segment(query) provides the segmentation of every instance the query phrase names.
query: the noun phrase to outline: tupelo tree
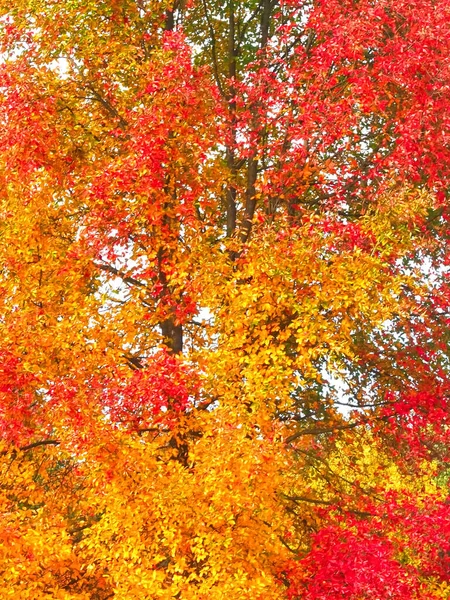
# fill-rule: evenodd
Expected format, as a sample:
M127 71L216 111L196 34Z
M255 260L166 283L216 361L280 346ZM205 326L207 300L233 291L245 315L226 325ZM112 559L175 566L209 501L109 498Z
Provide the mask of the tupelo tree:
M448 509L449 377L449 180L450 6L443 0L214 1L78 0L0 2L1 53L0 76L0 315L0 501L0 577L7 597L94 600L142 598L303 600L379 598L402 600L449 597L450 518Z

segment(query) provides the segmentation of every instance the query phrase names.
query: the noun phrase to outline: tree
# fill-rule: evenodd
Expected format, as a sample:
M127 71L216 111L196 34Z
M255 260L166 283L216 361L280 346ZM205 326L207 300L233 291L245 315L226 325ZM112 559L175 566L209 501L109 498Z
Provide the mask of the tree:
M112 0L97 2L20 0L12 6L1 0L0 132L1 272L1 575L5 593L18 598L115 599L144 598L212 599L447 598L449 587L448 443L449 439L448 261L448 183L449 8L443 0L322 2L159 2Z

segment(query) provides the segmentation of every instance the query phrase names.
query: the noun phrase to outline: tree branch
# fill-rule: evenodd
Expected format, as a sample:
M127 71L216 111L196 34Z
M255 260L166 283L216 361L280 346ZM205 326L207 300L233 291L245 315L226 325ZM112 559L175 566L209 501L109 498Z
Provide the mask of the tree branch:
M348 430L367 424L364 422L358 421L360 422L356 422L344 425L320 429L316 428L311 428L300 431L293 434L286 439L286 443L288 444L295 440L304 435L317 435L325 433L332 433L338 431Z
M206 0L203 0L203 5L205 16L208 26L210 34L211 40L211 51L213 62L213 70L215 79L219 90L221 94L225 99L226 95L221 82L218 67L216 47L216 39L214 30L207 7Z
M27 451L33 449L37 447L50 445L59 446L61 441L49 439L47 440L43 440L39 441L23 446L22 445L19 449L23 451Z
M147 286L146 284L132 277L129 277L124 273L118 269L110 265L104 264L94 263L94 265L102 270L109 272L119 277L126 283L146 288Z

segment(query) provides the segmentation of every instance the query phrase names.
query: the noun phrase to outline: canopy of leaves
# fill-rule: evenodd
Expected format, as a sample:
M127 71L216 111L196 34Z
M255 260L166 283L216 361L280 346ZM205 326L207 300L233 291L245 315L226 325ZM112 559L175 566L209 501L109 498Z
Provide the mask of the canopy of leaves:
M83 600L132 599L229 600L417 600L450 598L449 444L450 440L449 186L450 180L450 4L444 0L246 0L164 0L0 0L0 577L4 598Z

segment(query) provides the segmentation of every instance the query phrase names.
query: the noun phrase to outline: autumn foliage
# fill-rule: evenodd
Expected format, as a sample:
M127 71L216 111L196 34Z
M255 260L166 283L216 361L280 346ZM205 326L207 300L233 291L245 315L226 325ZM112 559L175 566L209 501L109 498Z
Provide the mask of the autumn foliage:
M450 598L450 311L449 252L450 116L450 4L445 0L200 0L171 2L156 0L0 0L0 597L35 600L169 600L436 600Z

